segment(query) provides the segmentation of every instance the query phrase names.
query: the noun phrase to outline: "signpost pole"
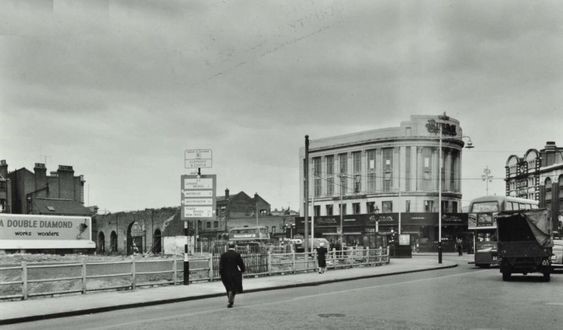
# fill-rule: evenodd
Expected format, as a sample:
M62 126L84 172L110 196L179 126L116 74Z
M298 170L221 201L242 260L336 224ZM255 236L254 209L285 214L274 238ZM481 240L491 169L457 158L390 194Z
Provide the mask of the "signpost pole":
M187 243L188 237L188 222L184 220L184 234L186 237L186 243L184 249L184 257L183 278L183 284L185 285L189 285L189 269L188 248L188 241Z

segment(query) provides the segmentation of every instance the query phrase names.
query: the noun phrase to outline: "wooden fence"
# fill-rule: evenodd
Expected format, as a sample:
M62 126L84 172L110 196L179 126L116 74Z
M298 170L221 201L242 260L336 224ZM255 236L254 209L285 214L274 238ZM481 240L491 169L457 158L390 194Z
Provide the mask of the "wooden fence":
M87 262L56 264L43 264L23 262L18 266L0 267L0 299L28 299L28 297L77 293L85 294L89 291L106 290L134 290L139 287L146 286L175 285L183 284L183 260L178 258L159 260L132 260L113 262ZM317 268L316 253L271 253L242 255L246 266L245 277L254 277L315 271ZM329 252L327 256L328 269L373 266L389 263L389 249L355 249ZM202 281L213 281L219 279L219 255L189 257L190 267L189 279L191 283Z

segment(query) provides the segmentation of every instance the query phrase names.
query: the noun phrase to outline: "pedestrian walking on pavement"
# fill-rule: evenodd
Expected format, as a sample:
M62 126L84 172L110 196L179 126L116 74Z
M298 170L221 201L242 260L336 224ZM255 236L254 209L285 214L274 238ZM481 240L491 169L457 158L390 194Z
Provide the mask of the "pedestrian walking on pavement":
M235 251L235 242L228 242L228 250L222 254L220 258L219 269L220 276L227 293L228 301L227 307L230 308L234 305L235 294L243 292L242 277L242 273L245 272L245 265L241 256L238 252Z
M326 258L327 250L325 246L324 242L320 242L319 248L317 248L317 258L319 270L318 270L320 275L326 271Z
M456 245L459 257L460 256L464 255L463 254L462 250L463 246L463 242L461 237L458 237L456 240Z

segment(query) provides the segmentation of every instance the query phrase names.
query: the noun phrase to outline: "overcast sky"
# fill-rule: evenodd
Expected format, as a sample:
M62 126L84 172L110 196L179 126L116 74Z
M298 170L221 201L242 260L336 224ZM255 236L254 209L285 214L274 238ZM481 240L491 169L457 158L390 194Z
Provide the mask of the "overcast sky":
M548 140L563 146L563 3L556 1L407 1L286 0L280 1L144 0L138 1L68 0L2 0L0 4L0 159L7 159L10 171L23 167L33 170L34 163L46 161L48 171L55 171L59 164L74 166L75 174L86 176L85 203L111 212L180 205L180 175L189 172L184 169L184 149L213 149L213 169L203 169L203 173L217 174L218 195L227 187L233 192L259 193L275 208L288 207L299 209L298 151L307 133L311 139L377 128L397 126L413 114L447 114L459 120L465 134L471 136L476 148L463 151L463 203L486 192L482 172L487 165L495 178L489 185L489 192L504 195L504 166L509 154L523 155L528 148L542 149Z

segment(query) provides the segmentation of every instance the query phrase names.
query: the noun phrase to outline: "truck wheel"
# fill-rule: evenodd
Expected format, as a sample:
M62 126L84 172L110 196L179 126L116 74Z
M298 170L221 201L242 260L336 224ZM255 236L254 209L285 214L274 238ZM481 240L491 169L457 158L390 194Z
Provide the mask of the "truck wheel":
M548 271L543 273L543 278L545 282L549 282L550 280L550 272Z
M503 281L510 281L511 277L511 273L509 272L504 272L503 271L502 276Z

